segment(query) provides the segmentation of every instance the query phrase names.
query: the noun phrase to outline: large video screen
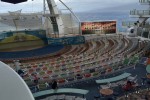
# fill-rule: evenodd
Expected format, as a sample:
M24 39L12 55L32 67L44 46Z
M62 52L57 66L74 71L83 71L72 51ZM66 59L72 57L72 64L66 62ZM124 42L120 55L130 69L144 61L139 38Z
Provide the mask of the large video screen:
M82 33L83 35L88 34L109 34L116 33L116 26L117 22L115 21L93 21L91 22L81 22L81 27Z

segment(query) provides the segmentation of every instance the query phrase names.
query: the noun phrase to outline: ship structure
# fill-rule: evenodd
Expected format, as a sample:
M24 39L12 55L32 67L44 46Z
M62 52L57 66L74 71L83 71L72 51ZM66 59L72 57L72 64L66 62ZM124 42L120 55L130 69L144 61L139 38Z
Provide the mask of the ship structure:
M128 35L124 34L118 34L117 29L117 20L89 21L81 22L71 9L64 4L61 0L58 0L71 12L64 14L58 10L55 0L44 0L43 12L31 13L23 13L21 10L0 14L0 80L1 78L0 87L0 100L141 100L150 98L150 40L149 42L150 34L150 27L148 20L150 16L150 8L147 10L130 10L130 16L138 19L134 22L123 23L128 29ZM143 5L150 5L150 0L140 0L139 2ZM5 2L10 0L1 0ZM48 11L46 10L46 6L48 7ZM22 1L18 0L18 3Z
M12 31L29 30L34 30L41 29L46 30L47 36L48 37L52 37L56 38L65 36L66 35L78 35L79 33L79 23L75 18L72 13L70 13L68 9L65 10L68 10L67 13L63 13L63 11L58 10L58 6L56 4L54 0L43 0L43 11L39 12L23 12L23 10L12 11L8 11L8 13L1 13L0 16L0 33L2 33L6 31ZM61 2L63 3L62 0Z
M150 27L149 29L150 25L149 23L150 11L150 0L139 0L139 4L140 2L141 6L145 6L147 5L149 6L148 9L144 10L140 10L134 9L130 11L130 13L129 17L133 18L137 18L137 21L127 22L123 22L122 25L127 27L128 29L128 35L131 36L138 36L146 38L148 38L149 40L150 36Z

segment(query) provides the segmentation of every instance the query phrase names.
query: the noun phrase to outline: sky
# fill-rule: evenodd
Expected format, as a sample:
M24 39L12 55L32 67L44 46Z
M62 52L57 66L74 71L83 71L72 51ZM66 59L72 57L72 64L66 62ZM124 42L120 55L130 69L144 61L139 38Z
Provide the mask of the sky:
M127 8L129 7L125 5L132 4L138 4L139 0L62 0L68 7L72 9L72 11L77 12L83 12L95 10L106 9L111 8L110 10L114 10L112 8L118 7L125 6ZM28 2L26 2L18 4L13 4L5 3L0 1L0 12L14 11L22 9L22 11L32 11L30 12L38 11L42 11L43 7L43 0L28 0ZM60 0L55 0L57 5L58 5L59 9L67 9L58 1Z

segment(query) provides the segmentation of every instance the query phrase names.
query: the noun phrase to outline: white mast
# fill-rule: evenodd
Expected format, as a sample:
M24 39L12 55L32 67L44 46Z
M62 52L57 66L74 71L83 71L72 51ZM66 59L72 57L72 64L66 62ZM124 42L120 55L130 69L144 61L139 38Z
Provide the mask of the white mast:
M45 15L46 8L45 4L45 0L43 0L43 11Z
M54 34L59 36L60 35L64 35L64 25L61 17L56 4L54 0L47 0L48 5L50 12L50 16L49 16L51 20L51 22L53 26L53 28Z

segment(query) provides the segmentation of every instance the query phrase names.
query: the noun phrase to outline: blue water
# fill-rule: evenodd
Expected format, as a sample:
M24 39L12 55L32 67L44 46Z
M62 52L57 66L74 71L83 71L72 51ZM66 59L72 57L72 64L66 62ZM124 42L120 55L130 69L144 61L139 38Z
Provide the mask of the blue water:
M129 17L129 13L127 12L98 12L100 13L96 12L87 12L85 13L76 13L77 17L78 16L81 21L96 21L111 20L116 20L117 22L117 30L121 32L125 32L127 29L122 27L122 22L125 21L131 21L136 19L134 19Z

